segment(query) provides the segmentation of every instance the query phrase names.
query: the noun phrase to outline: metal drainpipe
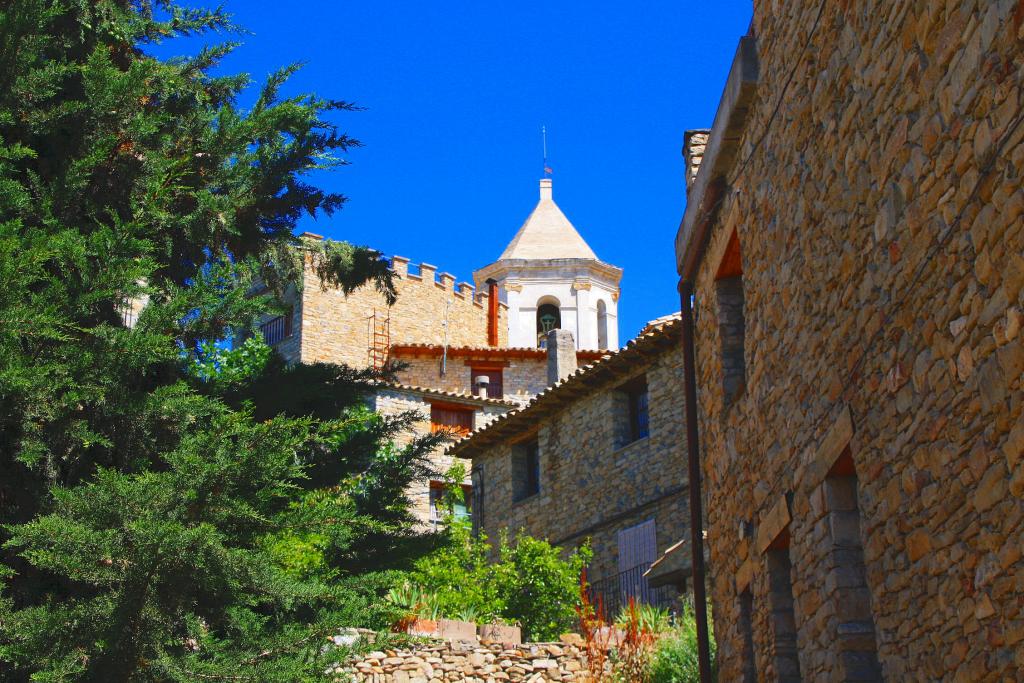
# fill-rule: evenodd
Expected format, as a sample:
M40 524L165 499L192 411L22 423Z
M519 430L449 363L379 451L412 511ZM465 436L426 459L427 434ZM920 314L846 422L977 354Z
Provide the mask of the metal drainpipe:
M703 522L701 488L701 476L696 387L695 354L693 308L692 303L693 283L680 278L679 289L681 300L682 340L684 359L684 392L688 453L689 499L692 560L692 579L698 642L698 658L701 683L711 683L710 645L707 612L703 542Z

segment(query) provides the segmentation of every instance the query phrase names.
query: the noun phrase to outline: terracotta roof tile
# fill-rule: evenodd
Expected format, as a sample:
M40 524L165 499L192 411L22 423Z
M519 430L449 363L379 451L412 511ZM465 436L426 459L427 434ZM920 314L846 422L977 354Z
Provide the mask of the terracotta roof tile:
M608 353L592 363L582 366L575 372L559 382L549 387L524 406L504 414L449 448L448 454L466 458L501 440L517 434L536 425L539 420L566 405L579 396L590 392L594 385L615 379L614 370L626 369L654 353L661 353L679 340L682 327L680 314L674 314L650 322L639 335L619 351Z

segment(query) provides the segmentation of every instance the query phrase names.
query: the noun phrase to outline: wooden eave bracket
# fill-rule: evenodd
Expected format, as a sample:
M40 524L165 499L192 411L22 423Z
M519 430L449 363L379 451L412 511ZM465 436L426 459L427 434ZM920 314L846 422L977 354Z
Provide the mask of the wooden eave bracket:
M741 38L727 79L697 176L687 195L687 206L676 236L676 248L677 270L684 280L693 280L702 255L706 236L700 228L706 214L718 200L710 190L715 183L725 177L735 162L751 105L756 95L759 73L759 67L755 37L748 35Z

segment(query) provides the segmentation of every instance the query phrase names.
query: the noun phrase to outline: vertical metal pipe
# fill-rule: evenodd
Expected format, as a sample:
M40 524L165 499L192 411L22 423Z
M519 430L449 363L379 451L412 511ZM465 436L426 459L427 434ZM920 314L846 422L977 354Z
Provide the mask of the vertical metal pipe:
M692 562L692 579L698 642L698 657L701 683L711 683L710 644L707 611L703 541L703 522L701 488L701 474L696 387L693 308L692 303L693 287L692 282L680 278L679 289L681 299L682 339L684 359L684 392L688 455L689 498Z
M488 289L488 345L492 347L497 347L499 343L499 287L497 282L492 279L487 279Z

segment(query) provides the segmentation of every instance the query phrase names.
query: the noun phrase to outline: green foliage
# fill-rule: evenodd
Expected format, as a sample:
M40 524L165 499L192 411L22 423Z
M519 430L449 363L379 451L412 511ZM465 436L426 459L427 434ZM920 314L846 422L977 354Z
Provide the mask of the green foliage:
M564 560L562 550L545 542L520 533L513 542L503 535L493 562L489 561L491 547L486 538L473 538L466 523L451 520L447 532L448 542L433 553L417 561L410 577L411 583L390 599L396 606L406 610L411 602L435 604L442 616L483 623L504 622L522 625L524 636L533 640L555 639L563 633L573 630L577 617L579 575L592 557L587 546L572 552Z
M311 171L345 165L344 154L359 142L339 131L334 118L356 109L352 104L311 95L282 96L292 65L268 77L248 111L236 105L249 76L212 74L233 44L211 45L192 57L158 61L146 51L157 41L234 29L224 11L178 7L172 0L21 0L0 6L0 298L0 520L0 668L6 680L70 681L321 680L334 653L323 649L326 635L344 625L384 626L389 616L379 600L398 579L396 572L429 541L415 535L405 487L430 473L427 456L441 437L420 438L399 449L392 440L416 418L372 416L363 405L377 373L326 365L288 367L254 335L232 350L217 347L217 340L247 337L260 315L280 309L280 294L298 286L305 257L327 284L349 291L367 282L390 299L395 295L387 262L371 249L333 242L313 243L292 235L300 216L333 214L346 199L308 184ZM130 301L148 301L133 325L125 323ZM252 296L257 281L270 286L266 295Z
M500 540L498 562L496 566L497 578L505 604L505 617L520 622L526 637L536 641L555 640L563 633L573 630L576 623L580 575L592 557L589 546L584 546L562 560L562 550L545 541L520 534L511 544L504 534Z
M271 358L273 351L264 341L262 335L254 335L247 338L236 348L225 348L212 341L202 342L195 369L196 376L205 381L212 381L233 384L244 382L260 375Z
M688 608L678 620L674 627L658 641L650 661L648 672L650 683L698 683L700 679L697 644L697 633L695 617L692 608ZM711 662L715 662L715 644L713 636L711 642Z
M625 606L614 621L616 626L623 629L630 625L635 620L634 626L645 633L654 634L659 634L668 630L671 625L671 618L668 609L646 604L640 603L631 607Z

